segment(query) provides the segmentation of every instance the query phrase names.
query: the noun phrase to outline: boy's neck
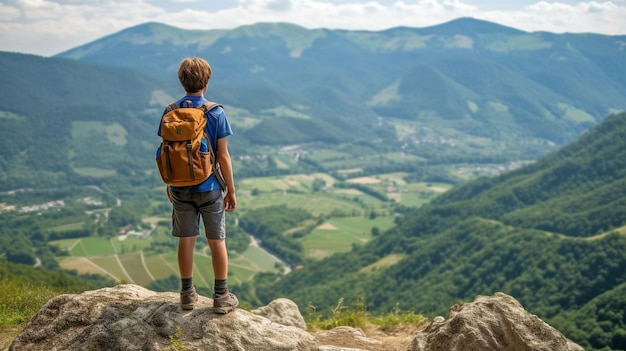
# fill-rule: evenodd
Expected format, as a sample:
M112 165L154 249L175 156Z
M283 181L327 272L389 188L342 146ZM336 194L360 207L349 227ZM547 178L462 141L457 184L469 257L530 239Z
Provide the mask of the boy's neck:
M206 92L206 86L205 88L199 91L193 93L187 92L186 93L187 96L204 96L205 90Z

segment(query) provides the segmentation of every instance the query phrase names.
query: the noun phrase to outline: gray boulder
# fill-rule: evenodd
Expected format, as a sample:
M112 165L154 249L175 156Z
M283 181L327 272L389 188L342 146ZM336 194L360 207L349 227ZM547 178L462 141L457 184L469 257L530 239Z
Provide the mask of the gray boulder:
M59 351L63 350L118 351L203 350L223 351L240 350L290 350L319 350L315 340L310 334L300 328L275 323L264 317L239 309L225 315L212 313L212 300L201 296L193 311L180 310L178 293L157 293L135 285L119 285L112 288L105 288L76 295L60 295L46 303L9 347L9 351Z
M307 326L305 321L301 314L297 305L291 300L284 298L280 298L270 302L268 305L251 311L254 314L262 316L276 323L287 326L291 326L306 330Z
M487 351L491 350L524 351L584 351L582 347L565 338L560 332L547 324L538 317L527 312L517 300L510 296L502 293L497 293L492 296L479 296L471 303L457 304L451 307L446 318L435 318L433 322L423 330L419 332L409 347L408 351Z

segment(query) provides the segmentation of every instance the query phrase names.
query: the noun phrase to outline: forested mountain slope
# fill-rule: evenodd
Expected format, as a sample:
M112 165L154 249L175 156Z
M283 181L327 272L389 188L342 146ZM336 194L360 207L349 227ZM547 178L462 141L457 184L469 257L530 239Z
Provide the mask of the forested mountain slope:
M471 300L474 296L502 291L516 297L532 312L548 320L555 317L554 324L559 330L571 331L569 337L591 349L609 348L620 351L626 347L623 311L613 309L626 304L626 295L622 294L626 280L626 215L624 177L626 173L626 112L609 117L578 140L530 165L497 177L480 179L454 189L409 215L398 225L375 240L346 254L339 254L317 263L313 263L279 280L257 289L257 295L262 301L284 295L292 298L303 308L311 304L326 312L343 296L348 304L363 296L373 313L389 311L396 305L432 315L445 313L445 307L461 300Z
M166 93L167 85L162 80L126 69L103 67L71 60L10 53L0 53L0 86L3 92L0 96L0 146L0 191L26 187L42 187L63 184L77 184L94 181L79 176L76 171L94 169L93 176L100 176L98 169L108 169L121 174L151 167L153 161L145 155L153 153L156 143L156 128L158 117L169 98Z

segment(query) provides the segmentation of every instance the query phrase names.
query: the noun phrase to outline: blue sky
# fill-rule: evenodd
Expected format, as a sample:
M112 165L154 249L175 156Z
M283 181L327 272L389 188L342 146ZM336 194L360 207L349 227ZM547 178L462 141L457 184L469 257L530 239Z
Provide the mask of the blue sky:
M151 21L165 23L182 28L195 29L225 29L260 22L290 22L309 28L353 29L381 30L397 26L422 27L434 25L460 17L473 17L498 23L527 31L574 32L590 32L615 35L626 35L626 0L590 1L562 0L558 1L520 0L377 0L360 1L355 0L0 0L0 51L12 51L48 56L84 44L128 27Z

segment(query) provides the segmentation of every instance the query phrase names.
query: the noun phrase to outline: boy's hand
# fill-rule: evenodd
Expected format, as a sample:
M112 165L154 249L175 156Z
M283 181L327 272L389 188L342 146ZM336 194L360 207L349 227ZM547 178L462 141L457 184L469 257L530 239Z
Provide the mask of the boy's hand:
M234 193L228 192L225 196L224 201L225 211L229 212L233 212L236 208L236 197Z

